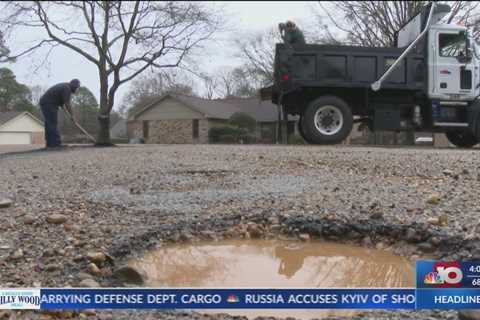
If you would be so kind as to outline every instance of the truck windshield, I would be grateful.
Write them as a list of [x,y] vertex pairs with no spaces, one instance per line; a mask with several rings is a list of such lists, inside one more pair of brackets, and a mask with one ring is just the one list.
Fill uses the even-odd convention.
[[440,56],[447,57],[451,57],[466,56],[466,34],[463,32],[456,34],[439,34],[439,50]]

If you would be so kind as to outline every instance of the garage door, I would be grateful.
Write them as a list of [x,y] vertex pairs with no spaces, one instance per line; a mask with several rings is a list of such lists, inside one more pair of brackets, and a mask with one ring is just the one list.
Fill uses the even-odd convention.
[[27,144],[31,144],[31,133],[25,132],[0,132],[0,145],[10,145]]

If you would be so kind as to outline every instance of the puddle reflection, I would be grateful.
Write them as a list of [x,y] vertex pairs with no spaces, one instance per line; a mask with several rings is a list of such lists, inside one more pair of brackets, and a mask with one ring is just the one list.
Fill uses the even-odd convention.
[[[304,288],[327,287],[413,287],[414,273],[413,266],[405,258],[397,256],[385,251],[327,242],[313,242],[302,243],[268,240],[234,240],[214,243],[183,244],[166,246],[147,254],[139,260],[130,261],[130,264],[145,271],[149,277],[147,285],[151,287],[266,287],[270,288],[299,287]],[[234,315],[259,316],[291,316],[299,318],[307,318],[331,315],[352,315],[356,311],[334,310],[225,310],[224,312]],[[219,309],[208,313],[219,313]]]

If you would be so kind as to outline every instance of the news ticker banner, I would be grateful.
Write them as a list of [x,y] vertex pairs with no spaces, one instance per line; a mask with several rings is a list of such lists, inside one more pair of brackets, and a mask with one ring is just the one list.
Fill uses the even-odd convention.
[[120,288],[84,289],[57,288],[59,289],[6,289],[0,290],[0,309],[39,309],[44,310],[67,309],[73,310],[90,309],[411,309],[480,309],[480,289],[449,289],[445,288],[433,289],[256,289],[127,289]]
[[480,309],[480,262],[417,261],[416,266],[416,288],[370,288],[348,289],[344,288],[326,289],[251,289],[175,288],[48,288],[26,289],[0,289],[0,309],[160,309]]
[[415,289],[409,289],[183,289],[137,288],[133,289],[115,288],[90,289],[70,288],[40,289],[24,290],[6,289],[0,290],[0,309],[40,309],[44,310],[61,309],[415,309]]

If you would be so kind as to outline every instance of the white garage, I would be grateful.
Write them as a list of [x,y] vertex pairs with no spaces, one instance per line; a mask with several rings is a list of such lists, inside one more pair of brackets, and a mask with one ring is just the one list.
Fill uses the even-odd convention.
[[0,145],[4,145],[8,144],[10,145],[27,144],[31,144],[32,142],[31,134],[27,132],[0,132]]
[[43,122],[28,112],[2,112],[0,115],[0,145],[14,145],[37,144],[44,144],[44,131]]

